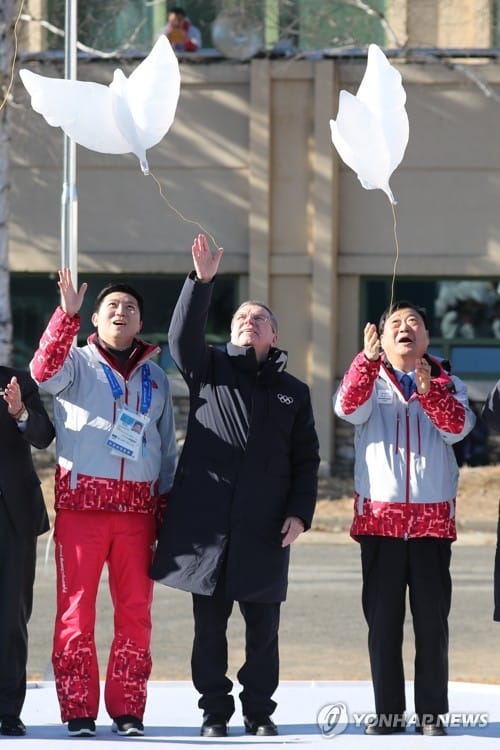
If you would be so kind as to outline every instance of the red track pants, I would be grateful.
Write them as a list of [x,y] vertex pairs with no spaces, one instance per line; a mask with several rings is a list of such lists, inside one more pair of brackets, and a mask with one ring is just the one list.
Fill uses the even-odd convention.
[[62,721],[84,717],[97,718],[99,703],[99,671],[94,636],[97,592],[104,565],[108,565],[109,587],[114,608],[114,638],[111,646],[105,685],[105,705],[112,719],[128,713],[142,720],[146,701],[147,683],[151,670],[150,638],[153,583],[148,574],[152,558],[155,535],[155,518],[148,514],[120,512],[59,510],[55,516],[55,552],[57,572],[57,606],[52,659]]

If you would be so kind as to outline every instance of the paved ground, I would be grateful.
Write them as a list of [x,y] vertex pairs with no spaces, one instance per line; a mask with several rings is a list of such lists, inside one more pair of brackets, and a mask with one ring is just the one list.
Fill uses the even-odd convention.
[[[281,679],[320,680],[368,680],[370,676],[366,648],[366,628],[360,606],[361,581],[358,545],[349,538],[352,501],[347,495],[352,489],[352,480],[336,478],[322,481],[321,496],[312,531],[302,536],[293,549],[288,602],[283,607],[281,630]],[[496,525],[500,480],[500,466],[462,470],[458,504],[459,541],[453,547],[452,569],[454,592],[450,621],[451,643],[450,679],[474,682],[500,683],[500,659],[498,655],[500,624],[492,621],[492,581]],[[158,585],[155,592],[153,644],[153,680],[188,680],[192,625],[190,595]],[[34,679],[52,679],[50,656],[55,604],[55,575],[52,546],[44,561],[47,537],[40,539],[34,609],[30,630],[29,676]],[[106,583],[103,579],[98,605],[96,636],[102,673],[105,667],[112,629],[112,612]],[[243,622],[236,610],[229,626],[230,656],[230,674],[235,674],[243,659]],[[411,625],[407,622],[405,634],[406,675],[411,679],[413,658]],[[42,469],[48,501],[52,479],[52,466]]]
[[[361,577],[358,545],[343,534],[316,532],[305,536],[293,549],[288,600],[283,607],[280,633],[281,647],[281,674],[283,679],[318,680],[366,680],[370,678],[366,645],[367,634],[360,603]],[[500,681],[500,660],[498,656],[500,624],[492,621],[492,580],[494,548],[491,544],[468,545],[469,535],[463,534],[461,542],[453,546],[452,573],[454,584],[453,604],[450,620],[451,644],[450,679],[495,683]],[[192,631],[191,596],[157,584],[153,610],[153,679],[190,679],[189,665]],[[34,678],[51,679],[50,654],[54,614],[55,580],[52,552],[45,566],[42,549],[39,557],[34,610],[30,630],[29,675]],[[101,668],[103,673],[112,636],[112,611],[106,580],[103,580],[99,597],[96,634]],[[235,675],[243,659],[243,621],[236,606],[229,628],[230,657],[229,674]],[[413,669],[412,628],[408,621],[405,632],[405,652],[407,677],[411,678]],[[473,535],[475,541],[479,534],[483,541],[491,541],[494,536],[483,533]]]
[[[103,709],[98,715],[96,737],[90,739],[68,738],[65,727],[59,723],[56,698],[53,683],[41,683],[29,689],[23,715],[29,732],[21,742],[23,748],[52,748],[78,750],[118,748],[118,744],[133,746],[135,750],[145,750],[154,746],[198,750],[202,748],[277,748],[286,745],[305,749],[359,750],[369,748],[402,748],[406,750],[423,749],[437,742],[440,750],[497,750],[500,744],[500,687],[458,683],[450,684],[451,714],[447,717],[450,736],[432,739],[415,734],[412,725],[411,685],[408,685],[408,727],[405,734],[384,738],[364,737],[362,727],[366,714],[372,712],[370,684],[363,682],[283,682],[275,695],[279,705],[274,716],[280,730],[280,736],[261,738],[244,734],[241,713],[237,710],[230,724],[228,737],[220,740],[199,737],[200,713],[196,706],[196,695],[189,682],[173,683],[151,683],[145,718],[146,734],[144,738],[120,738],[110,732],[110,720]],[[2,750],[19,750],[19,739],[2,738]]]
[[[155,744],[192,750],[206,744],[219,748],[236,743],[269,747],[275,744],[291,743],[308,748],[325,748],[325,739],[335,740],[335,748],[350,750],[376,744],[384,748],[422,748],[431,740],[415,735],[410,726],[405,736],[375,739],[364,737],[354,714],[374,710],[366,647],[366,628],[361,611],[359,548],[348,536],[352,502],[345,492],[340,500],[327,500],[332,484],[325,485],[313,528],[293,548],[288,602],[283,606],[281,633],[281,684],[276,697],[279,704],[275,717],[282,731],[278,738],[253,738],[243,733],[241,715],[235,714],[228,739],[218,741],[199,738],[200,715],[196,694],[189,680],[189,659],[192,631],[190,595],[157,585],[154,605],[153,672],[146,715],[147,737],[122,740],[109,732],[110,721],[102,707],[98,719],[98,735],[90,741],[93,746],[108,747],[110,743],[133,743],[137,749]],[[486,475],[468,471],[459,521],[461,532],[452,556],[453,604],[450,620],[450,707],[453,714],[449,738],[439,738],[440,749],[487,750],[500,747],[500,660],[498,654],[500,624],[492,622],[492,580],[500,466]],[[29,730],[22,747],[50,748],[56,740],[58,749],[88,747],[89,740],[67,739],[65,728],[60,723],[50,664],[50,656],[55,600],[55,577],[52,546],[45,560],[47,537],[40,539],[34,609],[30,630],[29,676],[32,680],[23,715]],[[112,630],[112,612],[104,576],[99,597],[96,636],[101,667],[103,673]],[[236,611],[229,624],[230,661],[228,674],[234,676],[243,659],[243,623]],[[413,668],[412,631],[409,621],[405,626],[405,676],[411,681]],[[474,728],[463,724],[475,719],[460,712],[481,714]],[[408,712],[412,712],[412,684],[408,683]],[[3,738],[4,749],[20,740]]]

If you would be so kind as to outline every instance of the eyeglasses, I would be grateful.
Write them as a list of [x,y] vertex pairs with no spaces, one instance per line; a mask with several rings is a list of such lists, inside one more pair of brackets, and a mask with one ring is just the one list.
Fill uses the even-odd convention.
[[247,314],[242,312],[235,315],[234,319],[237,323],[241,323],[247,320],[258,325],[263,325],[267,322],[271,323],[271,318],[263,314]]

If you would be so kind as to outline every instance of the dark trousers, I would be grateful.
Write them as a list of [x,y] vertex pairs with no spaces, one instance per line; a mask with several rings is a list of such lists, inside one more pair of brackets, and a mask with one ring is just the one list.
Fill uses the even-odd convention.
[[0,718],[8,715],[19,716],[23,706],[26,690],[26,674],[28,639],[27,624],[31,615],[36,557],[36,537],[26,538],[16,533],[6,510],[3,499],[0,494]]
[[368,642],[375,701],[375,709],[378,714],[403,713],[406,707],[402,650],[406,595],[408,588],[415,638],[415,671],[414,684],[415,710],[417,714],[442,714],[448,712],[448,618],[451,602],[451,579],[449,570],[451,557],[451,540],[431,538],[405,540],[378,536],[362,536],[361,541],[361,554],[363,577],[362,601],[364,614],[369,628]]
[[[220,714],[229,720],[235,710],[231,681],[226,675],[228,664],[227,624],[232,611],[234,602],[225,598],[223,591],[223,580],[219,580],[213,596],[193,594],[194,638],[191,663],[193,684],[201,696],[198,705],[206,713]],[[240,696],[244,716],[250,717],[263,714],[270,715],[277,705],[271,698],[279,683],[279,663],[278,636],[280,613],[280,603],[265,603],[239,602],[240,610],[244,618],[246,627],[245,662],[236,676],[243,689]]]

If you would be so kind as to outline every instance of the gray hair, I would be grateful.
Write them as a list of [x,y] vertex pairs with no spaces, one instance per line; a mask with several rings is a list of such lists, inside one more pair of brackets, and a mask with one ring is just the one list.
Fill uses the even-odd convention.
[[238,308],[234,312],[231,321],[231,327],[234,318],[239,311],[243,308],[247,306],[253,305],[258,306],[266,310],[269,316],[272,329],[275,334],[278,334],[278,321],[276,316],[272,310],[264,303],[258,300],[246,300],[240,304]]

